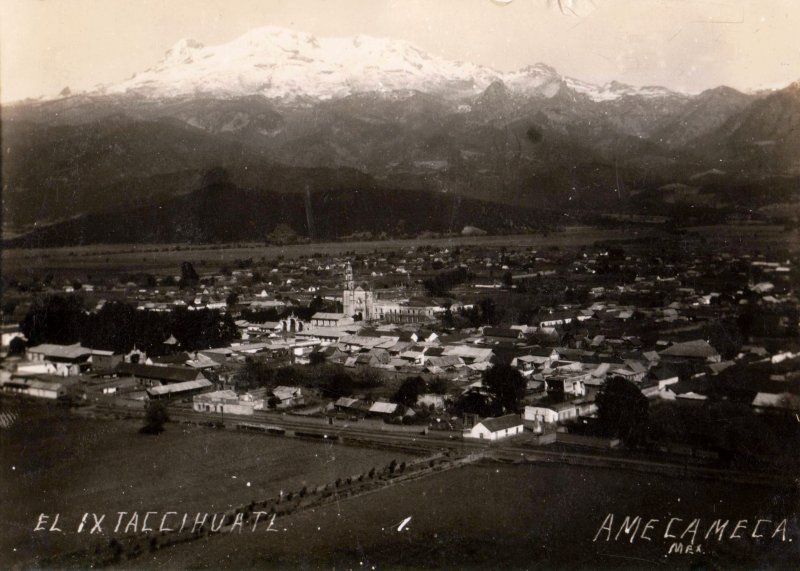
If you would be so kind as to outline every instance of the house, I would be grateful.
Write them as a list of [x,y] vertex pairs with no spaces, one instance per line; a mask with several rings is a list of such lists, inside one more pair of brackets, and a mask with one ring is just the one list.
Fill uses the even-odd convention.
[[93,371],[102,370],[111,370],[123,361],[123,354],[116,354],[112,351],[92,349],[90,359]]
[[81,346],[79,343],[71,345],[43,344],[33,347],[29,347],[26,353],[29,361],[47,364],[48,373],[64,377],[78,375],[90,368],[89,359],[92,354],[92,350]]
[[537,361],[535,357],[528,355],[523,355],[525,356],[515,357],[511,362],[511,366],[517,369],[525,376],[531,375],[537,369]]
[[243,415],[253,415],[256,402],[252,396],[247,394],[239,396],[232,390],[222,390],[193,396],[193,410],[200,412],[214,412]]
[[651,378],[658,383],[659,390],[660,390],[669,385],[678,383],[680,379],[678,372],[677,372],[668,366],[664,365],[653,368],[650,372]]
[[464,431],[464,438],[482,439],[491,441],[495,441],[515,435],[523,433],[523,422],[519,415],[514,414],[510,414],[499,417],[482,419],[471,428]]
[[306,328],[302,331],[296,333],[296,337],[306,339],[319,341],[323,345],[327,345],[333,343],[338,343],[342,338],[350,335],[348,328],[340,327],[312,326]]
[[318,312],[311,316],[311,326],[316,327],[336,327],[347,324],[353,323],[353,319],[345,316],[345,314],[341,313]]
[[368,411],[370,415],[385,417],[391,416],[395,415],[399,413],[399,406],[397,403],[383,402],[378,401],[372,404]]
[[529,350],[529,354],[516,357],[511,361],[511,366],[516,368],[525,375],[529,374],[534,370],[549,366],[559,359],[559,352],[552,348],[534,347]]
[[710,363],[719,363],[721,360],[721,355],[706,341],[700,339],[681,343],[677,343],[659,352],[659,354],[662,359],[666,358],[670,360],[683,360],[698,361]]
[[483,336],[484,342],[491,343],[491,342],[516,341],[524,339],[523,331],[517,329],[513,329],[493,327],[485,327],[483,330]]
[[640,364],[642,363],[632,362],[623,367],[616,368],[610,370],[609,373],[612,376],[621,377],[630,382],[638,383],[642,381],[647,373],[647,369]]
[[[186,362],[186,365],[195,369],[201,369],[206,370],[219,368],[223,362],[219,362],[211,357],[198,352],[199,353],[195,353],[195,358]],[[224,363],[224,358],[222,360]]]
[[535,422],[533,423],[556,424],[558,421],[558,412],[551,407],[545,406],[526,406],[523,415],[524,421]]
[[595,367],[592,365],[587,365],[589,368],[589,376],[584,379],[584,384],[597,387],[601,386],[605,383],[608,372],[611,367],[611,363],[601,363]]
[[150,387],[146,390],[150,399],[154,400],[163,399],[169,399],[175,397],[184,397],[208,391],[214,385],[208,380],[204,378],[202,379]]
[[266,322],[250,322],[246,320],[237,320],[235,323],[241,334],[242,339],[246,340],[251,338],[255,338],[263,336],[268,336],[274,332],[279,326],[279,322],[264,321]]
[[563,402],[552,405],[552,409],[558,414],[558,423],[564,423],[576,419],[580,414],[578,401],[569,401],[567,402]]
[[364,401],[358,399],[347,397],[341,397],[333,403],[334,409],[338,411],[359,416],[363,416],[369,412],[370,405]]
[[492,363],[495,357],[492,349],[475,347],[462,344],[456,345],[449,345],[444,348],[443,356],[456,356],[461,358],[465,364],[473,364],[483,362]]
[[758,392],[754,398],[751,404],[757,411],[762,412],[766,410],[777,410],[789,412],[795,412],[800,411],[800,396],[788,392],[774,393]]
[[700,378],[693,378],[668,384],[661,387],[658,393],[659,398],[666,400],[673,400],[680,399],[683,401],[705,401],[708,397],[700,392],[708,389],[706,379]]
[[584,380],[584,374],[579,373],[577,374],[562,374],[545,377],[546,389],[548,393],[556,393],[560,395],[585,396],[586,392]]
[[346,411],[353,408],[359,401],[358,399],[347,397],[339,397],[333,404],[334,408],[341,411]]
[[14,378],[2,382],[0,388],[5,392],[16,394],[20,394],[32,397],[53,400],[66,396],[67,392],[66,388],[61,382],[53,382],[30,378]]
[[297,406],[301,406],[305,404],[305,400],[300,387],[286,386],[278,386],[271,390],[271,396],[277,399],[277,402],[274,408],[283,409]]
[[371,351],[364,353],[360,353],[350,356],[345,359],[344,364],[347,367],[380,367],[388,364],[391,360],[387,353],[385,356],[379,354],[377,355]]
[[28,341],[25,337],[20,331],[18,325],[2,325],[0,328],[0,347],[8,347],[13,339],[19,338],[23,341]]
[[359,335],[349,335],[339,339],[339,347],[343,350],[349,352],[367,351],[370,349],[380,346],[386,348],[391,347],[399,341],[399,337],[378,337]]
[[570,313],[561,311],[555,312],[551,311],[551,312],[542,314],[538,323],[539,328],[544,328],[555,327],[561,325],[570,324],[573,320],[573,315]]
[[415,365],[423,365],[426,353],[427,347],[417,345],[413,345],[406,350],[400,353],[399,357],[404,360]]

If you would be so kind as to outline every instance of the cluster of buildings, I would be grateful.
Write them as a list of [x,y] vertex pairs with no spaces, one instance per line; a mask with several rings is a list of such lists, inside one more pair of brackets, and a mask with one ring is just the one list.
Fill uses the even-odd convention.
[[[240,414],[308,406],[312,394],[302,387],[282,385],[263,392],[236,394],[237,380],[248,361],[277,365],[339,364],[346,370],[371,370],[384,379],[398,380],[411,376],[446,379],[450,388],[448,395],[422,395],[420,405],[440,410],[472,391],[489,396],[482,384],[482,374],[497,363],[511,364],[527,382],[522,414],[472,421],[468,436],[492,440],[519,434],[523,427],[540,432],[596,413],[595,397],[609,377],[621,377],[634,383],[647,398],[696,403],[716,399],[748,400],[756,410],[798,411],[800,345],[792,334],[798,327],[798,303],[793,288],[798,273],[791,260],[771,261],[762,256],[691,255],[678,259],[662,259],[646,248],[629,254],[600,246],[576,252],[520,250],[462,252],[443,248],[363,257],[359,263],[362,274],[358,280],[349,259],[281,261],[263,275],[252,268],[211,275],[191,293],[157,286],[132,291],[141,311],[166,311],[179,304],[233,312],[241,338],[227,346],[185,353],[171,336],[166,357],[149,357],[135,349],[125,356],[87,347],[46,344],[28,348],[25,357],[3,365],[1,390],[52,399],[70,396],[135,400],[171,398],[191,399],[196,411]],[[333,398],[319,410],[374,418],[413,417],[414,410],[383,399]],[[422,278],[451,267],[463,268],[470,279],[449,289],[451,298],[424,297]],[[498,324],[451,323],[489,297],[504,311]],[[526,313],[511,313],[501,297],[517,296],[526,300]],[[243,311],[274,310],[278,318],[270,321],[242,318]],[[325,310],[307,312],[313,299],[329,304]],[[749,378],[746,388],[731,380]]]

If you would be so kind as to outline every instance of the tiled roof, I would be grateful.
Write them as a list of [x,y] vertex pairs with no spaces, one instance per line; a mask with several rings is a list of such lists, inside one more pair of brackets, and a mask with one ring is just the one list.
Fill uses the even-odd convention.
[[694,340],[689,342],[678,343],[660,352],[661,355],[680,357],[707,358],[717,356],[718,352],[707,342],[703,340]]
[[522,425],[522,420],[518,415],[512,414],[491,418],[487,418],[480,421],[489,431],[494,432]]
[[83,357],[87,357],[92,353],[91,349],[83,347],[79,344],[68,345],[46,344],[41,344],[35,347],[31,347],[27,350],[32,353],[42,354],[46,357],[52,358],[71,359],[77,359]]

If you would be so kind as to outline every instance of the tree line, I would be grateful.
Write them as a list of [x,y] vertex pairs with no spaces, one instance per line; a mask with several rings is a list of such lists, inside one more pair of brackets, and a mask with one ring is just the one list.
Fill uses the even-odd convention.
[[[179,307],[167,312],[141,311],[134,305],[123,302],[108,302],[94,312],[85,311],[81,298],[76,296],[52,296],[37,299],[20,324],[20,328],[31,346],[43,343],[68,344],[80,343],[84,346],[119,353],[128,353],[135,347],[152,355],[166,354],[175,350],[191,351],[226,346],[241,336],[230,314],[208,309],[195,310]],[[174,336],[179,345],[173,346],[163,344],[170,336]]]

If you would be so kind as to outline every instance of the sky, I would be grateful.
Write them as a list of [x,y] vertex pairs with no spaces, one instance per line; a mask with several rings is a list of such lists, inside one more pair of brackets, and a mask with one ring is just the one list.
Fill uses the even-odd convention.
[[176,41],[189,37],[208,45],[225,43],[252,29],[267,25],[280,26],[324,37],[362,34],[408,40],[427,52],[448,59],[468,61],[507,71],[542,62],[554,67],[561,74],[600,84],[613,80],[634,85],[662,85],[679,91],[694,92],[724,84],[746,91],[784,87],[800,78],[800,0],[0,0],[0,98],[3,102],[55,94],[67,86],[74,91],[121,80],[156,64]]

